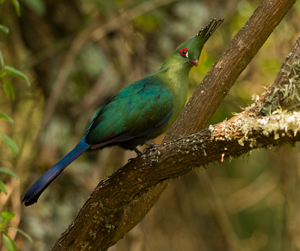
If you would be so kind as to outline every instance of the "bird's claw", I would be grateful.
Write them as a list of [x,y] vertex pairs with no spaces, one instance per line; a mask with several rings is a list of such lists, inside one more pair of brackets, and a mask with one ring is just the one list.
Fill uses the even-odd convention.
[[133,149],[136,153],[138,155],[134,158],[131,158],[127,161],[130,161],[141,156],[143,153],[136,148],[137,147],[132,147],[132,151]]
[[142,154],[141,150],[140,152],[135,146],[133,149],[137,154],[138,156]]

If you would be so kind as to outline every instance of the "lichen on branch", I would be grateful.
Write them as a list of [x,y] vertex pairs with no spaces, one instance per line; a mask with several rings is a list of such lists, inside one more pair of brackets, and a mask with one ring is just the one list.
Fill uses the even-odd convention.
[[[252,149],[270,147],[277,145],[281,145],[288,142],[294,143],[300,139],[299,131],[300,129],[300,112],[287,113],[285,112],[279,111],[275,114],[268,116],[251,117],[239,116],[234,120],[227,121],[217,125],[211,130],[213,140],[224,140],[228,141],[227,147],[227,152],[231,153],[230,147],[231,145],[229,141],[236,141],[243,149],[238,150],[239,153],[245,153]],[[236,147],[235,143],[231,143]]]
[[251,107],[245,109],[242,115],[249,116],[247,115],[261,116],[270,115],[277,110],[296,110],[300,105],[300,36],[296,42],[291,53],[287,56],[286,60],[283,64],[273,84],[268,87],[266,91],[262,94],[260,99],[257,95],[255,98],[255,103],[252,104]]
[[266,98],[264,103],[258,103],[260,113],[265,115],[269,115],[279,108],[284,110],[289,109],[290,110],[297,107],[300,101],[300,60],[296,60],[291,65],[287,64],[289,68],[289,71],[284,71],[284,75],[286,79],[281,85],[279,84],[275,86],[272,93]]

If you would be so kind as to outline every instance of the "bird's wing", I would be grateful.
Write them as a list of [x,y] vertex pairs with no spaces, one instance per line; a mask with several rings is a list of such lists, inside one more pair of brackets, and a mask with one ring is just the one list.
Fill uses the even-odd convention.
[[146,135],[167,121],[171,115],[173,103],[173,95],[170,89],[161,83],[156,79],[152,77],[147,77],[136,82],[126,87],[120,92],[105,106],[97,113],[91,125],[88,129],[85,140],[90,145],[96,145],[103,146],[112,143],[123,142],[138,137]]

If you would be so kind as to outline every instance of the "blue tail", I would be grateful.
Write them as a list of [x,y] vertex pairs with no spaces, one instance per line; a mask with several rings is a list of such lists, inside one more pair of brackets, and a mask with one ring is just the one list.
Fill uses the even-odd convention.
[[85,139],[84,137],[72,151],[71,151],[59,161],[54,165],[41,177],[34,183],[22,198],[22,202],[25,202],[25,206],[28,206],[33,204],[37,202],[38,199],[41,194],[51,183],[68,165],[80,156],[83,152],[87,151],[90,147],[90,146],[86,144]]

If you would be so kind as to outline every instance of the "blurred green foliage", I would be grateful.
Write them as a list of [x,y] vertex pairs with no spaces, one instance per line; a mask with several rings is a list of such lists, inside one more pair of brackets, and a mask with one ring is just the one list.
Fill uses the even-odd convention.
[[22,5],[23,3],[33,10],[35,13],[41,16],[45,15],[46,11],[46,7],[44,1],[42,0],[21,0]]
[[[30,236],[18,228],[14,226],[7,225],[7,222],[11,222],[15,216],[14,213],[2,211],[0,215],[0,249],[5,248],[9,251],[17,251],[18,249],[14,241],[11,237],[9,233],[9,229],[14,229],[20,233],[31,242],[33,241]],[[21,79],[25,80],[30,86],[30,83],[26,75],[12,67],[8,66],[4,64],[4,58],[0,49],[0,81],[3,85],[4,91],[8,98],[11,97],[14,101],[15,97],[15,91],[13,86],[9,79],[9,75]],[[15,141],[5,133],[0,130],[3,142],[9,147],[15,156],[19,154],[19,148]],[[3,174],[3,173],[8,174],[16,179],[17,177],[14,172],[4,167],[0,167],[0,173]],[[0,192],[4,193],[7,197],[8,195],[7,187],[4,182],[0,179]],[[0,112],[0,118],[7,120],[8,122],[13,123],[13,119],[6,114],[7,113]],[[4,25],[0,25],[0,30],[7,36],[10,30]],[[20,13],[20,7],[18,1],[12,0],[14,6],[19,16]],[[0,204],[0,212],[2,207],[6,206],[5,204],[3,205]],[[0,4],[4,2],[3,0],[0,3]]]
[[[20,177],[20,185],[15,187],[23,194],[31,184],[73,147],[82,137],[95,112],[119,90],[131,83],[158,70],[165,59],[178,45],[198,32],[212,16],[227,19],[204,47],[199,66],[191,70],[189,95],[193,93],[209,69],[231,40],[243,26],[261,1],[241,0],[226,1],[216,0],[192,1],[169,1],[164,6],[162,1],[122,0],[115,1],[67,0],[59,1],[21,0],[21,18],[16,17],[14,7],[6,1],[0,8],[0,24],[15,32],[7,36],[0,32],[0,49],[7,64],[24,72],[32,81],[32,88],[27,88],[14,78],[14,101],[5,98],[6,94],[0,91],[0,110],[14,119],[15,123],[12,128],[4,119],[0,120],[0,130],[15,140],[20,149],[17,161],[7,147],[0,146],[0,166],[7,166]],[[189,174],[172,182],[155,206],[141,222],[110,250],[164,250],[209,250],[230,250],[237,245],[241,251],[253,251],[257,250],[272,251],[300,249],[297,226],[299,219],[298,207],[299,189],[299,155],[296,148],[285,147],[281,149],[255,151],[248,156],[219,164],[209,165],[206,170],[193,171]],[[136,154],[114,147],[104,150],[85,154],[72,164],[46,191],[35,206],[24,208],[16,201],[7,207],[15,207],[22,211],[21,227],[34,238],[35,246],[23,241],[23,236],[17,235],[15,241],[20,250],[48,250],[68,225],[72,222],[83,203],[99,181],[124,164]],[[266,43],[239,78],[211,120],[211,124],[219,123],[253,102],[251,98],[254,93],[261,94],[265,87],[272,83],[285,58],[289,53],[300,32],[299,23],[300,4],[298,0],[294,7],[275,30]],[[125,23],[116,23],[114,29],[107,32],[101,28],[134,9],[140,11],[141,15]],[[142,10],[143,4],[153,4],[153,10],[144,14]],[[219,214],[223,210],[229,225]],[[46,122],[50,109],[54,111]],[[58,98],[58,103],[53,103],[53,97]],[[63,75],[67,75],[66,81],[61,81]],[[63,87],[59,93],[54,92],[61,86]],[[8,84],[7,92],[12,97]],[[155,141],[161,142],[163,135]]]

